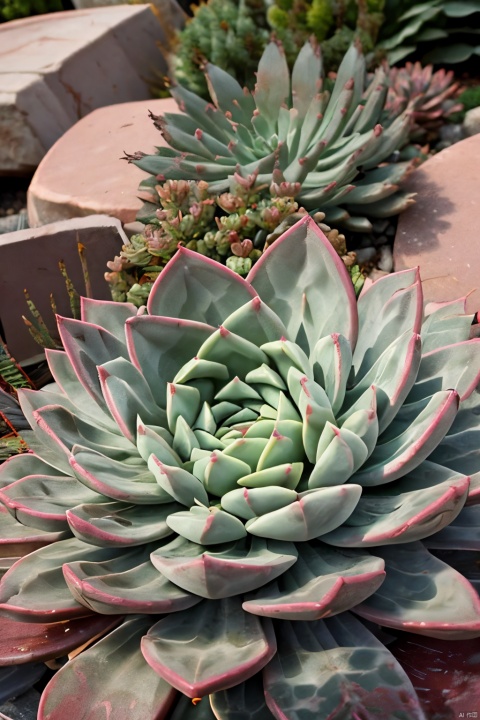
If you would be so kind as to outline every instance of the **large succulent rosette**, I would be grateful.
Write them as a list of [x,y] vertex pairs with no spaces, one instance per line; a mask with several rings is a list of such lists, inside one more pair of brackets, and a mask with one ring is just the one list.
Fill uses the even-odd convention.
[[379,626],[453,640],[480,637],[480,603],[476,588],[455,567],[472,577],[479,540],[479,340],[470,338],[472,317],[465,315],[462,301],[430,306],[424,319],[421,284],[417,270],[395,273],[372,284],[357,301],[346,268],[309,217],[296,224],[267,250],[245,281],[225,267],[185,249],[179,251],[158,278],[143,314],[131,305],[82,300],[83,320],[58,319],[65,351],[47,351],[55,384],[38,392],[22,390],[21,405],[34,431],[33,454],[13,458],[0,469],[3,556],[18,557],[0,582],[0,652],[3,665],[55,657],[102,636],[58,671],[43,694],[40,720],[91,719],[310,720],[354,718],[419,719],[424,715],[409,679],[374,630]]

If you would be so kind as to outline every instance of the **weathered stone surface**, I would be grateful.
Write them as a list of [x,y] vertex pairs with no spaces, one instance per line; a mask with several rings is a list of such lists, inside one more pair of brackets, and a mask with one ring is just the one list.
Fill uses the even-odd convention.
[[394,247],[395,270],[399,270],[420,265],[424,295],[427,302],[451,300],[468,295],[467,306],[469,313],[480,310],[480,275],[479,271],[480,241],[478,230],[478,218],[480,210],[480,198],[478,188],[478,159],[480,155],[480,135],[475,135],[442,151],[428,160],[410,176],[407,191],[417,193],[416,202],[400,216]]
[[463,128],[467,136],[471,136],[480,133],[480,107],[476,107],[469,110],[465,115],[463,123]]
[[161,22],[161,13],[155,12],[148,5],[116,5],[107,7],[61,12],[18,20],[0,25],[0,173],[28,173],[34,170],[45,153],[62,134],[78,120],[97,108],[107,105],[145,99],[150,96],[148,81],[157,72],[165,71],[166,67],[157,43],[165,43],[165,32]]
[[28,211],[30,226],[37,226],[69,218],[99,213],[119,218],[124,223],[132,222],[142,204],[137,192],[138,185],[147,174],[121,159],[124,152],[132,153],[139,150],[150,153],[155,152],[155,147],[166,144],[147,113],[150,109],[155,114],[179,111],[173,99],[136,102],[101,108],[81,120],[59,139],[42,161],[34,176],[28,192]]
[[77,240],[84,244],[93,297],[100,299],[111,299],[109,288],[104,279],[106,263],[116,255],[126,240],[119,221],[105,216],[92,216],[57,223],[35,229],[27,229],[0,236],[0,257],[3,270],[0,274],[0,320],[3,327],[4,337],[11,352],[18,361],[37,355],[42,350],[31,337],[22,320],[22,315],[29,315],[23,291],[25,287],[42,315],[49,330],[55,335],[56,325],[50,304],[50,293],[54,295],[58,314],[72,316],[64,280],[57,265],[60,260],[65,262],[67,271],[75,287],[80,294],[85,294],[85,285],[77,247]]

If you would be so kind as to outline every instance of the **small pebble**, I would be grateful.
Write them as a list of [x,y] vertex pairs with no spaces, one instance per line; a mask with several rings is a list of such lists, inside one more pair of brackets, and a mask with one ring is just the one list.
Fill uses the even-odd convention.
[[377,248],[389,242],[388,237],[384,234],[382,235],[373,237],[373,242],[374,244]]
[[389,245],[382,245],[379,249],[379,258],[377,263],[377,267],[382,271],[389,273],[393,270],[393,256],[391,248]]
[[356,249],[357,262],[360,266],[371,261],[376,257],[377,251],[375,247],[370,246],[370,247]]
[[465,137],[465,133],[463,128],[461,124],[454,124],[446,123],[440,127],[439,132],[440,141],[447,142],[452,144],[457,142],[461,140]]
[[379,235],[385,233],[389,224],[389,219],[378,219],[373,222],[372,226],[373,230],[374,233]]

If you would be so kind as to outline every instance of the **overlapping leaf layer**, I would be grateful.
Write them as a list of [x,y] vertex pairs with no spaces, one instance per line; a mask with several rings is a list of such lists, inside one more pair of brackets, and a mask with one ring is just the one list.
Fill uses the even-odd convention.
[[35,433],[32,454],[11,459],[0,469],[0,524],[6,572],[0,584],[0,628],[13,638],[17,627],[22,647],[0,649],[2,665],[42,658],[41,639],[45,635],[45,658],[72,648],[59,632],[82,633],[82,641],[109,633],[62,668],[44,692],[39,718],[46,720],[92,718],[105,707],[115,719],[217,719],[423,718],[418,699],[403,669],[358,617],[384,626],[447,639],[480,637],[480,602],[475,585],[442,558],[453,548],[461,550],[460,569],[469,575],[474,553],[480,549],[479,340],[470,338],[472,320],[461,301],[429,307],[424,318],[420,277],[415,269],[386,276],[361,294],[358,304],[346,269],[311,218],[300,221],[265,252],[246,280],[218,264],[188,250],[180,250],[161,273],[143,312],[130,305],[83,300],[81,321],[58,318],[65,351],[47,351],[55,384],[38,392],[22,391],[21,405]]

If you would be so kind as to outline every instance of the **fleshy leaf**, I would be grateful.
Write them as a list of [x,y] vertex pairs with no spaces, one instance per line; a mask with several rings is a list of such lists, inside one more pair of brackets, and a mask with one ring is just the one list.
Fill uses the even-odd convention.
[[247,531],[251,534],[262,537],[297,542],[304,542],[320,536],[330,531],[345,521],[357,504],[361,494],[361,486],[352,485],[306,491],[300,494],[297,501],[277,510],[247,521],[246,525]]
[[129,505],[118,502],[107,502],[109,503],[79,505],[67,511],[67,520],[74,534],[80,539],[94,546],[109,547],[125,547],[134,546],[169,536],[172,532],[166,521],[170,515],[181,507],[176,503],[157,505]]
[[300,220],[263,254],[247,278],[265,303],[272,305],[287,329],[289,338],[298,343],[305,349],[312,348],[319,339],[334,332],[342,333],[354,347],[356,339],[358,322],[354,289],[344,265],[312,219]]
[[160,614],[186,609],[198,603],[201,599],[186,592],[171,583],[150,563],[149,556],[152,547],[147,545],[124,552],[120,557],[102,562],[76,562],[65,564],[63,568],[64,577],[74,598],[94,612],[113,615],[138,613],[149,614]]
[[175,532],[185,538],[201,545],[220,544],[235,541],[247,535],[242,522],[232,515],[215,507],[192,506],[189,511],[182,511],[170,513],[167,518],[167,525]]
[[294,720],[317,720],[321,718],[358,718],[386,720],[424,720],[424,716],[409,679],[390,653],[361,623],[346,613],[334,618],[312,622],[282,623],[282,632],[278,639],[278,653],[264,670],[264,683],[267,705],[277,720],[288,718]]
[[255,291],[236,273],[224,266],[197,253],[181,247],[173,257],[168,266],[159,276],[151,290],[147,306],[149,314],[189,320],[205,323],[216,327],[237,309],[256,296]]
[[155,624],[142,640],[141,646],[144,657],[154,670],[168,682],[189,697],[199,697],[231,687],[248,679],[265,666],[276,652],[275,636],[269,620],[263,621],[242,611],[240,598],[229,598],[221,600],[205,600],[195,607],[195,612],[186,611],[173,614]]
[[44,661],[64,656],[100,634],[108,633],[121,621],[121,617],[93,616],[85,618],[80,618],[59,622],[48,623],[22,622],[5,617],[0,617],[0,666],[15,665],[39,661]]
[[374,553],[385,560],[386,578],[379,590],[356,608],[355,612],[367,619],[379,624],[432,637],[455,639],[464,639],[480,637],[480,600],[478,594],[471,585],[462,575],[428,552],[419,541],[394,547],[376,547]]
[[153,552],[151,556],[151,561],[157,569],[171,581],[184,589],[206,598],[217,599],[237,595],[257,588],[284,572],[296,562],[297,552],[292,543],[268,541],[253,537],[248,544],[243,541],[227,544],[215,549],[207,549],[197,544],[179,537],[170,543]]
[[[52,678],[42,697],[38,716],[38,720],[80,720],[86,717],[100,717],[107,712],[117,720],[144,720],[148,718],[165,718],[176,697],[174,689],[154,672],[144,660],[139,648],[140,639],[152,624],[150,620],[140,616],[125,621],[120,627],[70,661]],[[107,657],[110,671],[107,675],[102,670]]]
[[366,547],[404,543],[422,539],[443,528],[453,521],[462,509],[468,494],[469,478],[451,471],[441,466],[426,461],[393,485],[386,485],[382,490],[375,488],[373,492],[364,492],[351,516],[346,520],[343,526],[322,537],[323,542],[342,547]]
[[379,588],[384,578],[384,563],[381,559],[361,554],[355,551],[337,551],[320,544],[305,544],[299,546],[300,553],[297,562],[275,582],[268,585],[261,589],[243,603],[243,610],[258,615],[289,620],[314,620],[332,616],[352,608]]
[[73,538],[60,541],[52,545],[39,549],[16,562],[0,581],[0,610],[5,616],[29,622],[55,622],[85,616],[91,614],[86,608],[75,601],[69,591],[63,577],[62,564],[66,562],[74,562],[79,560],[102,561],[118,556],[118,551],[110,548],[97,548]]

